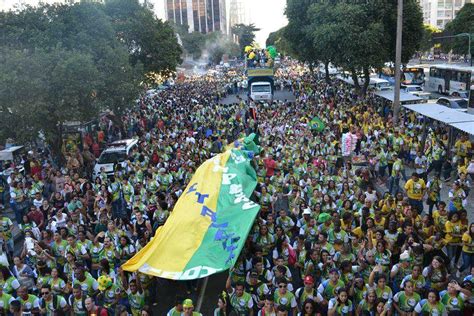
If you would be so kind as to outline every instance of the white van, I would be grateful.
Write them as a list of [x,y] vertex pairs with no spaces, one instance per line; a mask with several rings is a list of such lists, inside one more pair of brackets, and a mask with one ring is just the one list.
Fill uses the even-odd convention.
[[127,159],[130,155],[133,149],[138,146],[138,139],[125,139],[110,143],[106,149],[102,152],[96,163],[94,167],[93,176],[94,180],[101,172],[102,166],[108,176],[112,176],[114,174],[115,166],[120,163]]
[[270,82],[262,81],[258,81],[260,82],[255,82],[251,83],[250,90],[250,97],[255,101],[272,101],[273,97],[272,91],[272,87]]
[[371,77],[370,80],[369,86],[374,88],[379,91],[382,91],[389,90],[393,89],[393,86],[390,85],[389,81],[388,81],[384,79]]

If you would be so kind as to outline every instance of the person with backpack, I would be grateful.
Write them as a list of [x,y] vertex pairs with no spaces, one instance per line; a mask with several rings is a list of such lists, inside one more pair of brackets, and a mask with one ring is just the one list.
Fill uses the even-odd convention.
[[65,298],[59,295],[53,294],[50,284],[45,284],[41,287],[40,310],[41,313],[47,315],[51,315],[59,311],[66,313],[70,309],[68,304]]
[[96,305],[93,298],[89,297],[88,296],[85,300],[85,306],[87,311],[87,315],[90,316],[94,315],[97,316],[108,316],[109,314],[106,308],[99,306]]
[[84,296],[82,292],[81,285],[76,283],[73,287],[72,291],[72,295],[69,297],[68,302],[72,310],[72,313],[76,316],[86,316],[87,314],[86,306],[85,305],[85,301],[86,297]]

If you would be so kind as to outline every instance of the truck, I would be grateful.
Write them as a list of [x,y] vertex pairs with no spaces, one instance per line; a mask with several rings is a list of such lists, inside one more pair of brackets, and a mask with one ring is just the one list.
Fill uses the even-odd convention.
[[273,98],[274,90],[274,73],[273,68],[264,67],[260,68],[247,68],[247,72],[248,92],[248,97],[256,102],[264,101],[262,102],[272,102]]

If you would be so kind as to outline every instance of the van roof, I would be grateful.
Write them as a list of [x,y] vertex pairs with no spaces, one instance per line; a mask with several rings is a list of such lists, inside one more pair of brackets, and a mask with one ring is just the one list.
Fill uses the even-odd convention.
[[121,140],[115,141],[109,144],[108,145],[105,151],[116,151],[125,150],[129,147],[137,143],[139,141],[136,139],[123,139],[125,140]]

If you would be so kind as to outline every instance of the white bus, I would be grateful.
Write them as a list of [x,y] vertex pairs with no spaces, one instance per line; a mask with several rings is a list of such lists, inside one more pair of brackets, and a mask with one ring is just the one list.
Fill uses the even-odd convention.
[[436,91],[441,94],[446,94],[456,96],[460,96],[462,92],[467,92],[474,83],[474,67],[450,65],[436,65],[430,67],[430,71],[428,85],[428,89],[431,91]]

